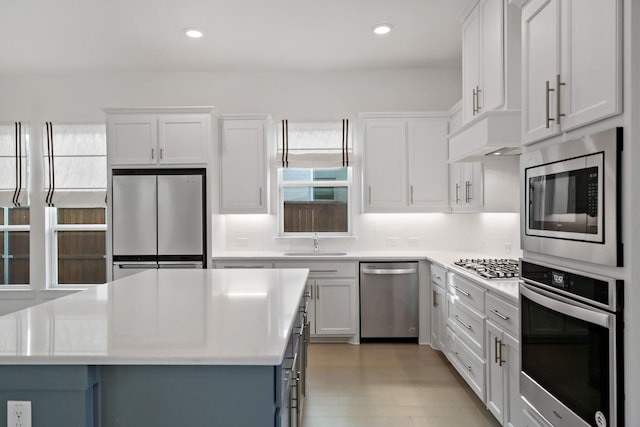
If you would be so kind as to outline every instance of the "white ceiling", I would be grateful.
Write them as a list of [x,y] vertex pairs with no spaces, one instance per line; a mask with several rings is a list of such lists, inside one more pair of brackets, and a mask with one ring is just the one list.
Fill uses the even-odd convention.
[[[205,71],[228,70],[348,70],[408,67],[460,67],[461,45],[459,15],[469,0],[1,0],[0,5],[0,73],[92,71]],[[372,35],[371,27],[378,22],[389,22],[395,27],[391,34],[383,37]],[[206,33],[202,39],[189,39],[182,33],[185,27],[198,27]]]

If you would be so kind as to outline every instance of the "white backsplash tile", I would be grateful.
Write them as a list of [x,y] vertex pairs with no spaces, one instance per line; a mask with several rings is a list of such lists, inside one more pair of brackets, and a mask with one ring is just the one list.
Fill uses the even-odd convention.
[[[519,213],[502,213],[448,214],[434,213],[432,214],[362,214],[355,217],[355,233],[353,237],[321,238],[321,248],[327,250],[356,251],[376,251],[455,250],[484,253],[495,256],[516,257],[521,255],[520,246]],[[215,215],[213,222],[213,235],[214,253],[226,251],[273,251],[308,250],[312,248],[312,241],[308,238],[277,238],[277,217],[273,215]]]

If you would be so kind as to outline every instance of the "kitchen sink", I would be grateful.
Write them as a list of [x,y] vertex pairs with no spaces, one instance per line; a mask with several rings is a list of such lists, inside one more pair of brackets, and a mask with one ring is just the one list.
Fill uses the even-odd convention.
[[289,256],[344,256],[348,254],[345,252],[332,252],[322,251],[318,252],[308,251],[306,252],[286,252],[282,255]]

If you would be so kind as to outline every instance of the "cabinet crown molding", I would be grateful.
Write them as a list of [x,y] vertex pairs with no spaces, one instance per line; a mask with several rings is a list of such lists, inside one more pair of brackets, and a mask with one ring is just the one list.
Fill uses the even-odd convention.
[[450,114],[448,111],[433,111],[417,112],[363,112],[358,115],[360,119],[366,119],[389,118],[448,118]]
[[139,107],[103,108],[103,111],[107,114],[180,114],[209,113],[216,115],[218,115],[214,106],[181,106],[177,107]]

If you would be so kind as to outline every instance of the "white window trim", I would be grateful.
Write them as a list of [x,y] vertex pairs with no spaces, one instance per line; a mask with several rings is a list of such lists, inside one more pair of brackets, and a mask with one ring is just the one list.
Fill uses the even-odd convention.
[[[57,208],[46,207],[47,231],[46,230],[47,252],[47,257],[49,265],[48,272],[49,274],[48,289],[63,290],[84,289],[101,285],[102,284],[66,284],[60,285],[58,282],[58,231],[107,231],[107,224],[57,224]],[[105,251],[105,264],[107,261],[107,255]]]
[[[303,238],[308,238],[316,234],[323,237],[353,237],[354,208],[353,210],[354,203],[353,166],[347,168],[347,180],[341,181],[283,181],[283,168],[278,166],[277,171],[278,198],[277,205],[278,227],[278,237]],[[348,217],[348,227],[346,232],[284,232],[284,187],[337,187],[346,185],[348,193],[347,215]]]
[[[5,232],[24,231],[31,232],[31,225],[10,225],[6,224],[7,216],[5,216],[5,220],[3,225],[0,225],[0,232]],[[5,284],[0,286],[0,290],[23,290],[32,288],[30,284]],[[0,260],[0,262],[6,262],[7,258],[6,259],[4,255]],[[4,238],[0,243],[0,244],[5,245],[6,242]],[[3,253],[7,254],[7,247],[4,247]],[[8,272],[5,268],[5,273]],[[8,212],[6,209],[4,212]],[[2,279],[4,283],[4,278],[2,278]]]

